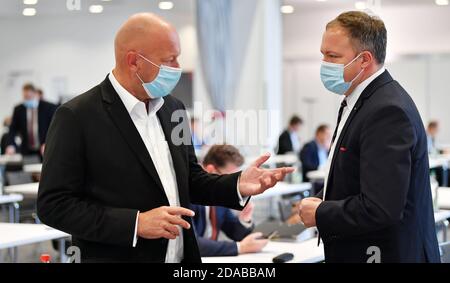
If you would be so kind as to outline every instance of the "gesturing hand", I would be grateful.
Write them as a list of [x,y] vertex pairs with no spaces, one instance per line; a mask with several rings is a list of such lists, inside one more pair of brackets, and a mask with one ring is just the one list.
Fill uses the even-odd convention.
[[243,197],[261,194],[268,189],[274,186],[277,182],[282,181],[287,174],[294,172],[295,169],[292,167],[285,167],[273,169],[265,169],[259,168],[262,164],[270,158],[270,154],[264,154],[257,159],[250,167],[243,171],[240,177],[239,182],[239,191]]
[[174,239],[180,234],[180,230],[178,226],[180,226],[186,229],[190,229],[190,224],[181,218],[182,215],[191,217],[195,215],[194,211],[181,207],[175,207],[164,206],[139,214],[138,221],[137,236],[148,239],[155,239],[159,238]]

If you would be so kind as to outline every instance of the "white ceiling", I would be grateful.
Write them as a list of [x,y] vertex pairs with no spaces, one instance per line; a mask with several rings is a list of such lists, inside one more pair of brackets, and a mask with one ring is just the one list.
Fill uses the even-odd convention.
[[168,13],[192,16],[194,9],[194,0],[171,0],[174,4],[174,8],[169,11],[161,11],[158,7],[159,0],[113,0],[109,1],[93,0],[72,0],[68,2],[80,1],[81,5],[81,11],[69,11],[67,8],[67,0],[38,0],[37,5],[24,5],[22,0],[2,0],[0,6],[0,17],[22,17],[22,12],[25,7],[34,7],[37,11],[37,16],[50,16],[89,15],[89,6],[95,4],[102,4],[104,8],[103,14],[110,15],[120,13],[131,13],[141,11],[150,11],[162,13]]
[[[354,8],[355,2],[362,0],[327,0],[323,1],[313,0],[284,0],[283,2],[300,8],[315,9],[338,8],[343,8],[350,9]],[[420,5],[431,6],[435,6],[435,0],[367,0],[363,0],[363,2],[371,3],[375,3],[379,2],[383,6],[389,7],[396,6],[415,6]]]

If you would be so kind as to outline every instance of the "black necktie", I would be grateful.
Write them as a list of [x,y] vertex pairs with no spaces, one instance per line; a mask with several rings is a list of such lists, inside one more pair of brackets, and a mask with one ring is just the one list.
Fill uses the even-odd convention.
[[334,132],[333,135],[331,144],[333,144],[335,140],[337,133],[340,122],[342,117],[343,111],[344,109],[347,105],[346,99],[344,99],[341,104],[338,114],[337,124]]

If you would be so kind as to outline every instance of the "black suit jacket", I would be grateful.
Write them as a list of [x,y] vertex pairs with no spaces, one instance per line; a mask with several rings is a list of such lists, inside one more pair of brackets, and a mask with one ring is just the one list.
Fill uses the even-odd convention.
[[[168,241],[164,239],[149,240],[140,238],[135,249],[132,245],[137,211],[143,212],[169,204],[161,182],[150,156],[122,101],[107,78],[99,85],[58,108],[48,134],[46,150],[37,202],[38,215],[43,223],[66,232],[72,235],[74,245],[80,247],[82,261],[131,262],[164,262]],[[236,188],[239,173],[221,176],[206,174],[197,162],[192,145],[187,144],[175,145],[171,138],[172,130],[178,126],[187,129],[188,140],[190,136],[188,122],[182,103],[168,95],[163,106],[157,113],[172,155],[181,206],[188,207],[190,202],[208,205],[220,205],[240,209]],[[184,231],[184,262],[200,262],[200,256],[192,228]],[[182,110],[183,116],[179,120],[171,122],[171,114],[177,110]],[[192,223],[191,218],[185,218],[188,222]]]
[[[361,95],[347,121],[337,142],[329,175],[325,201],[318,208],[316,215],[317,226],[324,243],[326,262],[366,262],[372,254],[369,247],[379,247],[382,262],[440,262],[431,196],[426,135],[421,118],[413,101],[404,89],[385,71],[367,86]],[[322,197],[323,191],[318,196]]]
[[288,130],[284,130],[280,136],[279,137],[277,154],[281,154],[280,155],[288,153],[293,151],[293,147],[291,139],[290,140],[290,135]]
[[[21,105],[16,106],[13,113],[12,120],[8,136],[8,140],[7,144],[16,146],[15,141],[16,136],[21,136],[22,142],[20,148],[20,152],[25,155],[29,154],[34,152],[29,147],[28,135],[27,126],[27,109],[23,104],[19,104]],[[51,103],[40,100],[38,108],[38,129],[39,141],[41,145],[45,143],[47,134],[51,121],[56,110],[57,106]]]
[[203,237],[205,232],[207,223],[206,216],[206,210],[205,206],[197,205],[192,205],[191,208],[196,214],[193,218],[194,226],[197,236],[198,243],[201,256],[238,256],[238,251],[236,242],[240,241],[252,232],[253,227],[246,227],[242,225],[239,219],[230,209],[223,207],[215,207],[216,211],[216,227],[218,231],[222,231],[233,241],[217,240],[213,240],[209,238]]
[[307,177],[307,173],[311,171],[317,170],[320,164],[318,153],[318,148],[317,144],[315,140],[314,140],[310,142],[304,145],[304,146],[300,152],[300,159],[302,166],[303,181],[308,182],[309,180]]

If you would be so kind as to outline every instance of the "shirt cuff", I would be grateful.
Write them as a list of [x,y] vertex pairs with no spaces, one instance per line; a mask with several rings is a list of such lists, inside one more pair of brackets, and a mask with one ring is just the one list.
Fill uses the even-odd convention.
[[248,196],[243,198],[240,192],[239,188],[239,184],[240,176],[237,181],[237,186],[236,184],[238,198],[239,200],[239,204],[243,207],[244,207],[249,197]]
[[133,241],[132,246],[135,247],[136,247],[138,237],[137,234],[138,220],[140,211],[138,211],[136,217],[135,227]]

